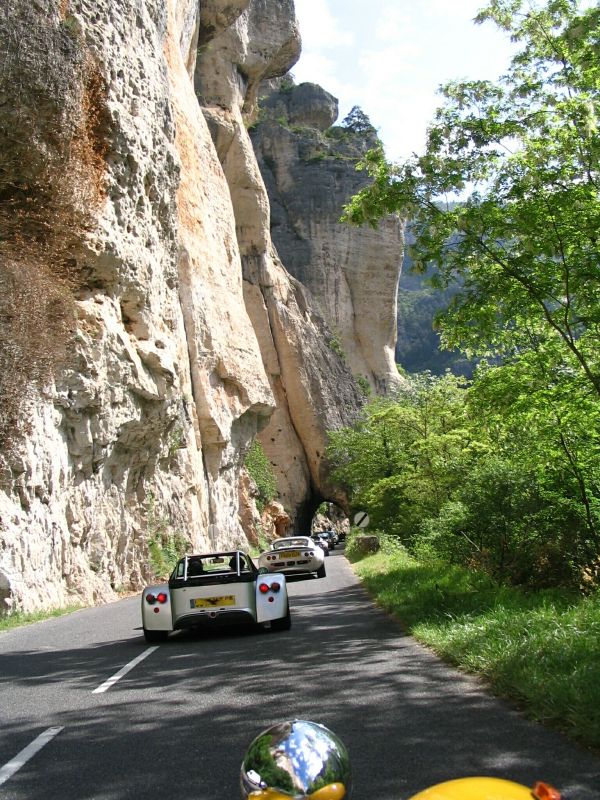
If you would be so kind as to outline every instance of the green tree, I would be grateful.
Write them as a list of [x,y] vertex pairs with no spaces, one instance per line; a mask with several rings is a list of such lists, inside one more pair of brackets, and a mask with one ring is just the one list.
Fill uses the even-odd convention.
[[430,375],[406,376],[407,387],[393,399],[375,401],[364,408],[362,417],[353,427],[330,434],[329,458],[334,467],[333,477],[345,485],[354,506],[367,509],[374,527],[399,537],[404,545],[421,557],[434,557],[485,571],[501,582],[539,586],[592,586],[598,583],[600,568],[600,404],[580,372],[555,367],[556,357],[548,350],[561,347],[556,340],[500,366],[480,366],[472,384],[466,388],[450,373],[439,379]]
[[469,397],[473,415],[486,421],[487,431],[497,452],[501,452],[537,486],[545,508],[533,527],[538,525],[554,548],[559,546],[563,560],[567,558],[576,571],[597,570],[600,550],[600,404],[588,384],[576,369],[566,370],[552,351],[559,349],[558,342],[552,341],[529,351],[501,367],[481,370]]
[[398,535],[408,544],[414,540],[423,518],[436,515],[463,478],[470,460],[482,445],[474,440],[473,433],[466,416],[464,392],[459,379],[449,374],[439,378],[424,374],[407,378],[407,386],[392,400],[375,400],[364,409],[362,417],[353,427],[330,433],[328,457],[334,467],[333,478],[341,483],[349,494],[353,505],[368,510],[374,526]]
[[[437,266],[439,285],[446,286],[458,281],[462,289],[454,298],[441,324],[443,345],[477,355],[522,353],[542,340],[556,339],[560,345],[557,362],[580,371],[596,395],[600,394],[600,305],[598,296],[600,207],[600,139],[597,122],[600,111],[600,61],[598,57],[599,7],[581,12],[575,0],[550,0],[541,8],[523,0],[494,0],[476,17],[479,23],[489,19],[507,32],[520,48],[506,75],[495,82],[477,80],[448,83],[441,91],[445,100],[429,130],[425,154],[395,166],[386,162],[382,150],[371,151],[363,161],[374,182],[350,201],[345,217],[353,223],[376,222],[382,215],[398,210],[414,222],[416,264]],[[469,198],[457,205],[445,201],[467,193]]]
[[355,105],[346,116],[342,123],[343,127],[355,133],[363,134],[366,133],[376,133],[375,129],[368,116],[359,106]]

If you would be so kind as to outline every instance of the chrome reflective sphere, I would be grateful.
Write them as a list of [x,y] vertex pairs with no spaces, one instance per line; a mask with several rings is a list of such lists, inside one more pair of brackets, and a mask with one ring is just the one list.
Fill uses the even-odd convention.
[[349,757],[346,748],[338,737],[323,725],[305,720],[295,720],[279,723],[269,728],[256,737],[249,747],[241,765],[241,795],[244,800],[285,800],[290,797],[299,800],[348,800],[351,796],[351,774]]

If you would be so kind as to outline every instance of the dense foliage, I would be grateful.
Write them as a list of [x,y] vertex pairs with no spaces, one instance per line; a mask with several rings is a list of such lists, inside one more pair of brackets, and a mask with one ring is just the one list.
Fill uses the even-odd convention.
[[379,399],[366,406],[360,420],[353,426],[330,434],[329,458],[334,467],[333,477],[347,490],[354,506],[368,510],[373,526],[396,536],[409,550],[423,558],[436,558],[486,571],[500,582],[538,586],[593,587],[598,581],[600,512],[600,446],[598,440],[600,406],[592,396],[571,394],[568,382],[558,383],[552,393],[533,358],[529,371],[522,364],[479,369],[474,383],[467,388],[451,373],[439,378],[426,374],[406,378],[406,385],[394,399]]
[[[463,290],[456,295],[442,324],[443,342],[471,353],[511,355],[532,349],[548,340],[560,344],[553,351],[565,367],[577,374],[600,396],[599,340],[600,328],[598,231],[600,227],[600,136],[596,122],[600,113],[600,8],[579,14],[575,0],[550,0],[544,9],[532,10],[520,0],[494,0],[478,19],[492,19],[523,46],[506,75],[496,83],[477,81],[451,83],[443,88],[445,102],[429,130],[426,153],[397,166],[387,164],[381,151],[372,151],[364,161],[375,181],[352,200],[346,214],[353,223],[374,222],[385,213],[398,210],[414,221],[416,262],[424,266],[436,265],[441,286],[457,281]],[[443,198],[471,190],[466,202],[444,205]]]
[[[413,221],[415,263],[423,270],[435,268],[437,285],[459,287],[440,323],[443,344],[503,366],[481,367],[468,391],[451,378],[413,380],[396,402],[371,406],[358,426],[332,438],[332,455],[338,466],[338,476],[383,527],[400,535],[411,548],[482,567],[500,579],[536,585],[563,584],[594,585],[600,563],[600,417],[600,253],[597,240],[600,227],[600,137],[597,124],[600,108],[600,7],[580,11],[576,0],[548,0],[543,7],[523,0],[492,0],[477,21],[491,20],[508,32],[520,49],[506,74],[495,83],[483,81],[454,82],[443,88],[444,103],[429,130],[426,153],[397,166],[386,163],[381,151],[372,151],[364,161],[374,182],[352,200],[346,211],[349,221],[375,223],[385,213],[397,210]],[[351,467],[348,457],[359,438],[373,439]]]

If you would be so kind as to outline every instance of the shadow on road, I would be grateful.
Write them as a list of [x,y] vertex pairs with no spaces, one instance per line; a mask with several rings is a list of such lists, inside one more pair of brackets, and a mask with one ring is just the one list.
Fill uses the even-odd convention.
[[[233,800],[239,798],[238,771],[245,748],[260,730],[276,721],[296,717],[313,719],[331,727],[349,747],[355,775],[354,799],[402,800],[431,783],[462,775],[485,774],[507,777],[528,784],[542,778],[565,788],[565,800],[599,800],[600,761],[549,731],[524,721],[516,712],[482,692],[475,682],[454,672],[404,634],[397,623],[372,605],[356,583],[337,588],[328,579],[292,585],[293,628],[290,632],[258,634],[248,630],[201,633],[185,632],[175,635],[105,695],[99,695],[85,717],[72,711],[56,722],[67,726],[52,749],[60,755],[45,765],[47,798],[78,798],[73,772],[83,766],[92,791],[85,797],[106,800],[152,796],[185,800]],[[52,652],[50,673],[47,653],[32,652],[1,655],[0,673],[6,682],[67,682],[90,691],[114,670],[109,647]],[[25,773],[19,777],[17,798],[30,798],[35,790]],[[146,646],[137,636],[121,644],[132,658]],[[123,775],[128,779],[123,795]]]

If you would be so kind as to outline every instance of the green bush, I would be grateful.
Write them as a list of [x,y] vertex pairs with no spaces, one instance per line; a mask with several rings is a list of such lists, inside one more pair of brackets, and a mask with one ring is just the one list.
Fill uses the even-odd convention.
[[257,507],[262,511],[266,505],[277,496],[277,483],[273,469],[259,441],[255,439],[252,444],[246,456],[244,465],[250,476],[257,486],[258,492]]
[[361,537],[370,536],[376,537],[379,543],[380,552],[390,556],[401,554],[405,554],[407,552],[398,537],[388,534],[376,529],[370,529],[366,530],[352,527],[348,533],[344,553],[348,559],[352,564],[365,558],[365,553],[360,543]]
[[359,387],[361,392],[363,396],[367,398],[372,396],[372,389],[370,384],[366,376],[360,375],[356,377],[356,382]]
[[343,360],[345,360],[345,354],[343,350],[342,345],[336,335],[332,335],[327,342],[329,348],[335,353]]
[[146,512],[147,540],[150,563],[154,575],[157,579],[168,576],[179,559],[189,549],[189,542],[184,536],[171,530],[171,519],[165,514],[160,514],[157,509],[155,494],[149,491],[146,500],[145,508]]
[[600,424],[600,404],[573,379],[572,373],[556,372],[560,379],[549,389],[545,375],[522,358],[519,363],[480,370],[468,389],[456,376],[404,375],[405,384],[393,399],[376,399],[366,405],[354,426],[329,433],[328,459],[333,468],[332,477],[347,493],[353,506],[367,510],[373,527],[395,536],[419,558],[438,559],[484,571],[503,583],[536,587],[569,587],[591,592],[600,579],[600,447],[596,433]]

